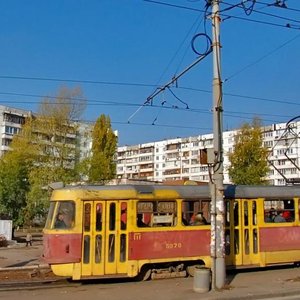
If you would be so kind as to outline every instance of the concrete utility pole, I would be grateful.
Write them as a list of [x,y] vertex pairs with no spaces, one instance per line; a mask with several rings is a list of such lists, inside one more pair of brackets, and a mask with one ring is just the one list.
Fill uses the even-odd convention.
[[212,28],[213,66],[213,132],[214,154],[213,171],[211,187],[211,196],[212,200],[211,209],[211,247],[212,269],[212,289],[220,289],[224,287],[226,278],[225,257],[225,241],[224,237],[225,233],[224,210],[225,212],[224,198],[223,175],[223,140],[222,138],[223,128],[222,111],[223,113],[222,100],[222,91],[221,72],[220,51],[219,28],[220,21],[219,12],[219,0],[211,0],[212,10]]

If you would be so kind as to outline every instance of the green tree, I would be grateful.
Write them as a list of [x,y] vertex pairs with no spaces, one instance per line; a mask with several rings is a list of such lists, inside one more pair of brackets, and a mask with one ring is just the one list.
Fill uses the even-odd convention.
[[0,174],[1,185],[0,196],[0,208],[3,213],[8,213],[16,221],[30,223],[34,217],[45,215],[48,205],[48,196],[47,185],[55,181],[61,181],[65,183],[69,183],[79,178],[76,172],[76,165],[78,162],[77,139],[77,122],[85,107],[85,101],[79,88],[72,89],[62,88],[55,97],[49,97],[42,100],[37,116],[27,118],[25,123],[22,127],[20,134],[14,136],[11,145],[12,151],[6,154],[1,161]]
[[252,124],[247,123],[243,124],[235,137],[234,149],[232,153],[229,153],[230,166],[228,170],[230,178],[234,184],[243,184],[252,185],[267,184],[266,177],[269,170],[268,161],[267,163],[268,150],[263,145],[260,119],[254,119]]
[[43,155],[39,157],[41,158],[40,164],[49,169],[50,165],[54,177],[57,177],[57,168],[59,170],[58,174],[63,175],[62,169],[69,173],[68,170],[73,169],[78,161],[78,155],[76,147],[77,142],[76,137],[78,126],[76,122],[79,119],[85,108],[86,103],[82,96],[81,90],[77,88],[73,89],[61,88],[56,97],[46,98],[40,103],[38,115],[33,124],[34,124],[32,131],[35,133],[35,137],[34,142],[40,146],[40,150]]
[[7,217],[13,220],[14,225],[19,225],[23,223],[24,219],[22,212],[25,208],[27,199],[26,195],[30,188],[28,178],[28,174],[29,170],[28,166],[24,161],[24,157],[10,153],[7,153],[1,158],[0,163],[0,212],[2,217]]
[[92,146],[91,157],[84,162],[87,166],[88,171],[87,172],[89,181],[96,183],[96,182],[104,184],[115,177],[116,171],[116,165],[114,160],[114,156],[116,151],[117,143],[117,137],[113,131],[111,127],[111,122],[109,117],[102,114],[97,120],[94,126],[92,133]]
[[30,186],[29,177],[30,171],[34,164],[35,157],[37,157],[38,151],[37,147],[30,142],[31,134],[31,119],[29,118],[22,128],[22,135],[15,135],[10,146],[13,151],[9,151],[2,156],[0,160],[0,211],[2,215],[11,218],[16,226],[23,224],[25,217],[24,211],[27,203],[27,195],[30,190]]
[[31,123],[31,144],[34,144],[39,150],[39,155],[36,156],[34,166],[30,171],[29,176],[30,190],[28,194],[26,210],[26,219],[31,220],[36,216],[43,217],[47,210],[49,197],[47,187],[49,183],[60,181],[67,183],[78,180],[79,176],[76,171],[76,165],[78,164],[77,139],[77,134],[78,126],[76,121],[80,118],[86,106],[86,102],[79,88],[70,89],[63,87],[59,91],[55,97],[47,97],[43,99],[39,107],[38,114]]

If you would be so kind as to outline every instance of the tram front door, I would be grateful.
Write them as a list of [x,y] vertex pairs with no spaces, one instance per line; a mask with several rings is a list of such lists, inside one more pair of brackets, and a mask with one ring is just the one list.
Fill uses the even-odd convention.
[[128,239],[127,234],[127,203],[120,201],[83,201],[83,214],[82,229],[83,233],[82,242],[82,251],[81,274],[83,276],[93,276],[117,274],[123,274],[127,272],[126,260],[127,260],[127,244]]
[[243,199],[236,201],[230,201],[226,202],[227,212],[225,232],[225,241],[226,263],[228,265],[239,266],[246,265],[254,265],[259,264],[259,260],[258,245],[259,241],[257,221],[257,205],[256,200]]

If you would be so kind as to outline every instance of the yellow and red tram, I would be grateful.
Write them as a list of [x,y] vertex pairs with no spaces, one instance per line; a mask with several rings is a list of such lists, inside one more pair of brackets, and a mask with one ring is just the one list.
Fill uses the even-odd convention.
[[[44,258],[56,275],[69,277],[75,280],[93,278],[118,277],[133,277],[138,276],[143,279],[192,274],[195,266],[200,264],[210,267],[211,263],[210,252],[210,194],[208,186],[188,185],[177,186],[157,185],[136,185],[88,186],[72,186],[52,191],[49,212],[44,231]],[[300,186],[239,186],[227,185],[224,192],[225,208],[225,245],[226,263],[227,267],[263,266],[286,263],[300,262]],[[194,222],[199,211],[207,222]]]

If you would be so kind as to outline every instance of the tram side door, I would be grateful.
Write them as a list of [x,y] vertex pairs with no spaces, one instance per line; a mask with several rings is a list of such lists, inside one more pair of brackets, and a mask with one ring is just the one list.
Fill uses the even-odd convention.
[[105,239],[105,245],[106,243],[104,260],[105,266],[104,270],[105,274],[127,274],[127,257],[128,249],[127,218],[127,202],[119,201],[108,201],[106,206]]
[[240,225],[239,230],[239,242],[240,248],[238,261],[239,261],[241,265],[254,265],[259,263],[258,242],[258,236],[257,213],[257,201],[253,199],[246,199],[248,200],[242,199],[244,200],[239,201],[240,206],[239,209],[240,214],[239,215],[239,221]]
[[[127,203],[125,202],[111,201],[102,201],[84,201],[83,206],[83,214],[82,229],[83,233],[82,242],[82,252],[81,275],[84,276],[99,276],[109,274],[120,274],[126,272],[127,248]],[[125,226],[121,225],[125,222]],[[125,211],[126,215],[124,216]]]

